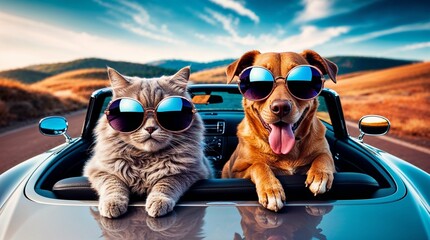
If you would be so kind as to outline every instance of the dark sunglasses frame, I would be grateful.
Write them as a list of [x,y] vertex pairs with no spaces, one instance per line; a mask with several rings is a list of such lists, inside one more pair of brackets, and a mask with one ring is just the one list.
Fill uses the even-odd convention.
[[[136,129],[129,131],[121,131],[114,128],[108,118],[107,119],[108,122],[112,129],[113,129],[119,132],[126,133],[132,133],[137,131],[142,128],[142,127],[146,121],[149,113],[153,113],[152,114],[156,122],[163,130],[174,133],[180,133],[185,131],[189,129],[192,125],[195,119],[195,115],[197,111],[197,110],[192,102],[186,98],[182,96],[170,96],[163,99],[159,102],[155,108],[149,107],[151,108],[146,108],[137,100],[133,98],[125,97],[117,98],[111,101],[108,105],[104,113],[105,113],[106,117],[110,114],[109,109],[112,104],[116,101],[123,99],[127,99],[131,100],[135,102],[141,106],[143,110],[142,115],[143,113],[143,118],[142,122]],[[188,126],[184,129],[176,131],[167,129],[166,127],[162,126],[158,120],[157,115],[157,110],[161,103],[168,100],[174,98],[179,98],[188,102],[189,102],[192,107],[192,118]]]
[[[260,68],[265,70],[269,72],[273,78],[272,87],[271,91],[265,97],[258,99],[251,99],[247,98],[248,100],[255,101],[261,101],[267,99],[271,94],[274,90],[276,86],[276,81],[279,79],[284,79],[287,89],[290,94],[297,99],[305,101],[308,101],[314,99],[319,96],[319,95],[322,91],[324,87],[325,78],[321,71],[316,67],[311,65],[298,65],[290,70],[285,77],[279,76],[275,77],[272,72],[268,69],[264,67],[260,66],[250,66],[242,70],[240,74],[239,75],[238,86],[239,90],[244,97],[246,98],[240,87],[241,79],[240,81],[241,76],[246,70],[254,68]],[[302,98],[298,97],[290,91],[287,81],[288,75],[295,69],[301,67],[310,67],[318,71],[321,76],[321,88],[316,96],[315,96],[311,98]]]

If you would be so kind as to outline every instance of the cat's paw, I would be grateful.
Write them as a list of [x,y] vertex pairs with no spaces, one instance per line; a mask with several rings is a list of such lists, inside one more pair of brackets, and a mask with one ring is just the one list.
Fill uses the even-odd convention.
[[175,226],[176,223],[177,225],[177,216],[173,210],[170,214],[164,217],[160,218],[156,218],[150,217],[146,218],[146,223],[147,225],[152,231],[157,232],[167,231],[169,229]]
[[146,203],[146,210],[149,216],[154,217],[159,217],[164,215],[172,211],[175,205],[175,201],[173,199],[166,195],[161,193],[155,193],[150,193],[147,198]]
[[99,203],[99,212],[101,216],[109,218],[114,218],[118,217],[126,212],[128,207],[128,201],[123,199],[115,198],[100,198]]

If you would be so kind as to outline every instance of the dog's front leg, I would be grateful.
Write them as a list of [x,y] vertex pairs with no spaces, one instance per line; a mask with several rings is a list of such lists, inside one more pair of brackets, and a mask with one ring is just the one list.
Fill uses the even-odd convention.
[[249,176],[256,186],[259,202],[261,205],[268,209],[276,212],[283,208],[284,202],[286,199],[284,190],[279,180],[275,176],[269,166],[263,163],[257,163],[248,168]]
[[310,191],[316,196],[318,194],[322,194],[331,189],[334,177],[333,176],[335,169],[333,161],[329,154],[320,154],[313,162],[307,174],[307,178],[305,183],[307,188],[309,186]]

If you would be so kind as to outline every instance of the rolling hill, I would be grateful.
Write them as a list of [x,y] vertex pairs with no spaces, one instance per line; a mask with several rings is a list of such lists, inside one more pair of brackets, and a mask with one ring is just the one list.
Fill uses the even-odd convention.
[[53,74],[32,70],[23,68],[21,69],[17,69],[2,71],[0,73],[0,78],[2,78],[14,80],[19,81],[23,83],[31,83],[39,81],[52,75]]
[[[144,64],[135,63],[120,61],[114,61],[96,58],[89,58],[85,59],[81,59],[68,62],[34,65],[22,68],[9,70],[0,72],[0,77],[16,80],[25,83],[33,83],[44,79],[51,76],[73,70],[84,69],[106,69],[107,65],[126,75],[132,76],[151,77],[174,74],[176,71],[185,66],[190,66],[193,73],[226,66],[235,60],[233,59],[227,59],[209,62],[198,62],[182,60],[167,60],[151,62]],[[409,64],[415,61],[379,58],[347,56],[345,57],[333,57],[329,59],[335,62],[339,67],[339,74],[344,74],[361,71],[376,70]]]
[[[374,71],[384,69],[416,63],[418,61],[403,60],[382,58],[366,57],[344,56],[346,57],[333,57],[329,59],[337,64],[339,68],[339,72],[338,74],[340,78],[348,78],[356,75],[360,75]],[[193,73],[191,76],[191,81],[198,83],[226,83],[225,71],[225,67],[234,60],[229,60],[228,64]],[[170,67],[175,67],[174,63],[178,63],[177,68],[180,64],[180,61],[170,61],[169,64]],[[186,63],[192,63],[191,61]]]
[[[337,85],[328,81],[326,86],[335,90],[340,94],[344,109],[344,114],[348,119],[356,121],[365,114],[377,114],[387,116],[391,121],[392,125],[391,134],[399,136],[430,145],[430,131],[427,125],[430,120],[430,62],[416,63],[401,60],[347,57],[331,58],[340,66],[340,72],[349,72],[339,76]],[[0,72],[0,127],[7,125],[11,122],[37,118],[51,114],[62,114],[66,112],[84,108],[87,103],[89,95],[95,90],[109,85],[106,72],[106,64],[127,75],[148,76],[172,75],[176,70],[141,64],[109,61],[101,59],[91,58],[64,63],[35,65],[25,68]],[[191,81],[197,83],[226,83],[225,62],[221,61],[212,64],[222,66],[200,71],[193,71]],[[193,69],[194,62],[180,62],[175,60],[179,67],[191,64]]]
[[73,97],[78,99],[82,102],[87,102],[90,96],[94,90],[101,88],[108,87],[110,83],[107,76],[106,69],[102,68],[93,68],[91,69],[83,69],[73,70],[61,73],[47,78],[41,81],[31,84],[32,87],[49,90],[54,96],[61,97]]
[[55,75],[61,73],[72,70],[82,69],[97,68],[101,68],[106,69],[107,66],[114,68],[120,72],[126,75],[135,76],[150,77],[172,74],[176,71],[169,69],[165,69],[160,67],[150,66],[146,64],[133,63],[129,62],[119,61],[113,61],[104,59],[94,58],[88,58],[86,59],[81,59],[69,62],[50,64],[33,65],[25,68],[31,70],[47,73]]
[[34,65],[22,68],[0,72],[0,77],[7,78],[26,83],[33,83],[41,80],[47,77],[73,70],[86,69],[106,69],[107,66],[114,68],[123,74],[131,76],[152,77],[164,75],[170,75],[175,73],[175,70],[154,66],[150,66],[146,64],[133,63],[120,61],[113,61],[104,59],[92,58],[85,59],[81,59],[73,61],[60,63],[46,64]]
[[347,119],[358,121],[364,114],[376,114],[385,116],[390,119],[392,126],[390,132],[398,136],[405,137],[411,140],[425,142],[430,145],[430,128],[427,126],[430,121],[430,81],[430,62],[418,63],[382,70],[365,73],[347,78],[341,78],[336,85],[329,80],[325,86],[338,92],[341,98],[344,113]]
[[53,114],[60,114],[81,109],[86,106],[86,102],[81,101],[72,96],[69,96],[60,98],[53,95],[45,89],[34,87],[12,80],[0,78],[0,127],[5,126],[12,122],[19,121],[24,121]]
[[198,72],[192,73],[190,77],[190,81],[194,83],[226,83],[225,65],[221,67],[217,67],[212,69],[205,70]]
[[369,57],[347,56],[340,56],[336,57],[328,57],[328,59],[332,61],[338,65],[339,69],[339,75],[352,73],[362,71],[377,70],[395,67],[399,66],[406,65],[417,62],[418,61],[405,60],[395,59],[381,58]]
[[93,68],[91,69],[83,69],[73,70],[54,75],[32,84],[26,84],[12,79],[0,78],[0,128],[15,122],[24,121],[55,114],[57,115],[85,108],[92,92],[97,89],[109,86],[109,82],[105,68]]
[[[350,120],[357,122],[363,116],[367,114],[376,114],[386,116],[391,120],[392,127],[389,133],[424,146],[430,146],[430,128],[427,126],[430,121],[430,77],[430,62],[420,62],[379,70],[374,70],[362,71],[339,75],[337,84],[327,80],[325,87],[331,88],[338,92],[341,97],[345,117]],[[224,67],[215,68],[191,74],[191,80],[196,83],[226,83],[225,71]]]
[[[376,70],[405,65],[413,63],[417,61],[395,59],[381,58],[369,57],[349,56],[339,56],[335,57],[328,57],[328,59],[336,63],[339,67],[339,74],[346,74],[361,71]],[[150,62],[146,64],[153,66],[157,66],[165,68],[178,70],[185,66],[191,66],[192,72],[196,72],[204,70],[210,70],[214,68],[226,66],[236,60],[234,59],[226,59],[217,61],[202,63],[203,62],[198,62],[179,60],[169,60]]]

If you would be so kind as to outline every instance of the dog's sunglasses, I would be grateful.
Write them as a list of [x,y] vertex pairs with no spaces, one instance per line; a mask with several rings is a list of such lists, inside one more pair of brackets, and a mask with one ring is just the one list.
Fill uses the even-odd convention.
[[124,133],[131,133],[141,128],[150,113],[154,115],[155,120],[161,128],[167,131],[174,132],[176,133],[186,131],[191,126],[195,116],[196,110],[193,104],[185,98],[180,96],[172,96],[165,98],[159,102],[155,108],[144,108],[137,100],[130,98],[119,98],[112,101],[108,106],[105,112],[108,122],[113,129]]
[[259,66],[251,66],[244,69],[239,75],[239,83],[238,81],[239,90],[246,99],[254,101],[258,101],[266,99],[271,94],[275,87],[277,79],[285,79],[287,88],[291,95],[300,100],[310,100],[316,98],[322,90],[324,85],[324,79],[323,75],[319,69],[310,65],[298,65],[289,71],[286,77],[275,77],[270,70]]

